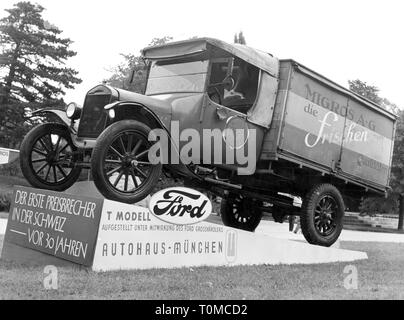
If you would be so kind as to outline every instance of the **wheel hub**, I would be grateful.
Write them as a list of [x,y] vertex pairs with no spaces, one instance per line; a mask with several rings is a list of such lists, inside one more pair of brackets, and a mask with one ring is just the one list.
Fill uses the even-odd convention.
[[50,164],[51,164],[55,163],[57,159],[56,158],[56,152],[52,151],[51,151],[47,154],[46,159],[46,161]]
[[127,167],[126,168],[131,166],[132,165],[132,161],[134,161],[131,156],[126,154],[126,156],[125,154],[122,160],[122,163],[123,167]]
[[331,218],[331,214],[328,213],[323,211],[322,213],[321,211],[321,215],[320,218],[323,223],[325,223],[329,222]]

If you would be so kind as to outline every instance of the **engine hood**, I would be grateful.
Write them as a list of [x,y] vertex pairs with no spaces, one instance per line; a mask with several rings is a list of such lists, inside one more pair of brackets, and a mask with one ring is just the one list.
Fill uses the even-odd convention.
[[202,99],[203,94],[199,93],[178,93],[164,94],[149,96],[136,93],[120,89],[108,87],[112,92],[113,90],[116,97],[115,102],[105,106],[105,109],[109,109],[114,108],[115,105],[122,102],[133,103],[139,104],[144,106],[156,114],[164,122],[171,120],[173,111],[173,107],[180,105],[195,99]]

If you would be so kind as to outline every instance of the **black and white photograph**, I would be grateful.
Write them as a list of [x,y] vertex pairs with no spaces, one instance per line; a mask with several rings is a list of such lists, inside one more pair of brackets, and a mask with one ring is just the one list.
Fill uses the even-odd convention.
[[400,74],[404,74],[403,1],[387,0],[184,1],[92,0],[2,0],[0,4],[0,300],[124,300],[154,303],[143,306],[148,319],[237,318],[256,314],[253,301],[306,300],[399,300],[404,299],[404,98]]

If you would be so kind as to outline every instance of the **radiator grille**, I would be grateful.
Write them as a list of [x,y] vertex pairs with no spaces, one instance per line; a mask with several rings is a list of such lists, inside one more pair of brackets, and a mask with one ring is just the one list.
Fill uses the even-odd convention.
[[104,129],[106,125],[107,115],[104,109],[104,106],[111,102],[111,95],[96,95],[87,95],[82,112],[82,113],[78,130],[78,137],[97,138]]

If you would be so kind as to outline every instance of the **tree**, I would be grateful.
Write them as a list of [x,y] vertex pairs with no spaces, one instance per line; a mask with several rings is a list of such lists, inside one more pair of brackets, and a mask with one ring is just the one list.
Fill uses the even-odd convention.
[[379,96],[379,90],[376,86],[370,85],[363,81],[358,79],[354,80],[348,80],[350,90],[366,98],[371,101],[392,112],[398,114],[400,110],[397,105],[391,102],[387,99]]
[[398,117],[396,125],[396,132],[394,142],[394,148],[392,161],[391,176],[391,180],[390,185],[396,194],[404,194],[404,111],[400,110],[398,114]]
[[382,98],[379,97],[379,89],[375,86],[369,85],[365,82],[362,81],[358,79],[354,80],[350,80],[348,81],[350,90],[368,99],[377,104],[380,104]]
[[390,184],[394,193],[400,202],[399,206],[400,214],[399,226],[397,227],[402,230],[404,226],[404,162],[404,111],[399,110],[398,117],[396,127],[396,131],[394,143],[394,147],[392,163]]
[[234,36],[234,43],[243,44],[241,45],[246,45],[246,41],[242,31],[241,30],[237,36],[237,32]]
[[[104,80],[104,82],[114,87],[139,93],[143,93],[145,89],[147,72],[147,67],[142,57],[138,55],[132,54],[120,54],[123,58],[123,62],[119,64],[119,65],[112,69],[113,75],[108,79]],[[162,45],[172,40],[172,37],[166,36],[162,38],[153,38],[148,46],[153,46]]]
[[1,61],[0,78],[0,145],[10,145],[15,148],[22,136],[22,131],[26,131],[27,127],[28,113],[35,109],[47,106],[64,106],[63,96],[66,90],[74,88],[74,84],[82,83],[77,76],[78,72],[66,66],[66,60],[77,53],[69,49],[72,42],[70,39],[59,37],[62,31],[42,18],[42,14],[44,10],[42,6],[28,2],[18,2],[10,9],[5,10],[9,15],[0,20],[0,41],[1,45],[0,52]]
[[161,38],[157,37],[153,38],[151,42],[148,45],[148,47],[156,46],[161,45],[163,45],[173,40],[174,39],[170,36],[165,36]]
[[130,91],[139,93],[143,93],[145,89],[146,81],[146,74],[147,72],[145,63],[141,57],[133,54],[120,54],[123,58],[123,62],[122,62],[111,70],[114,74],[108,79],[104,80],[104,82],[114,87],[119,88]]

